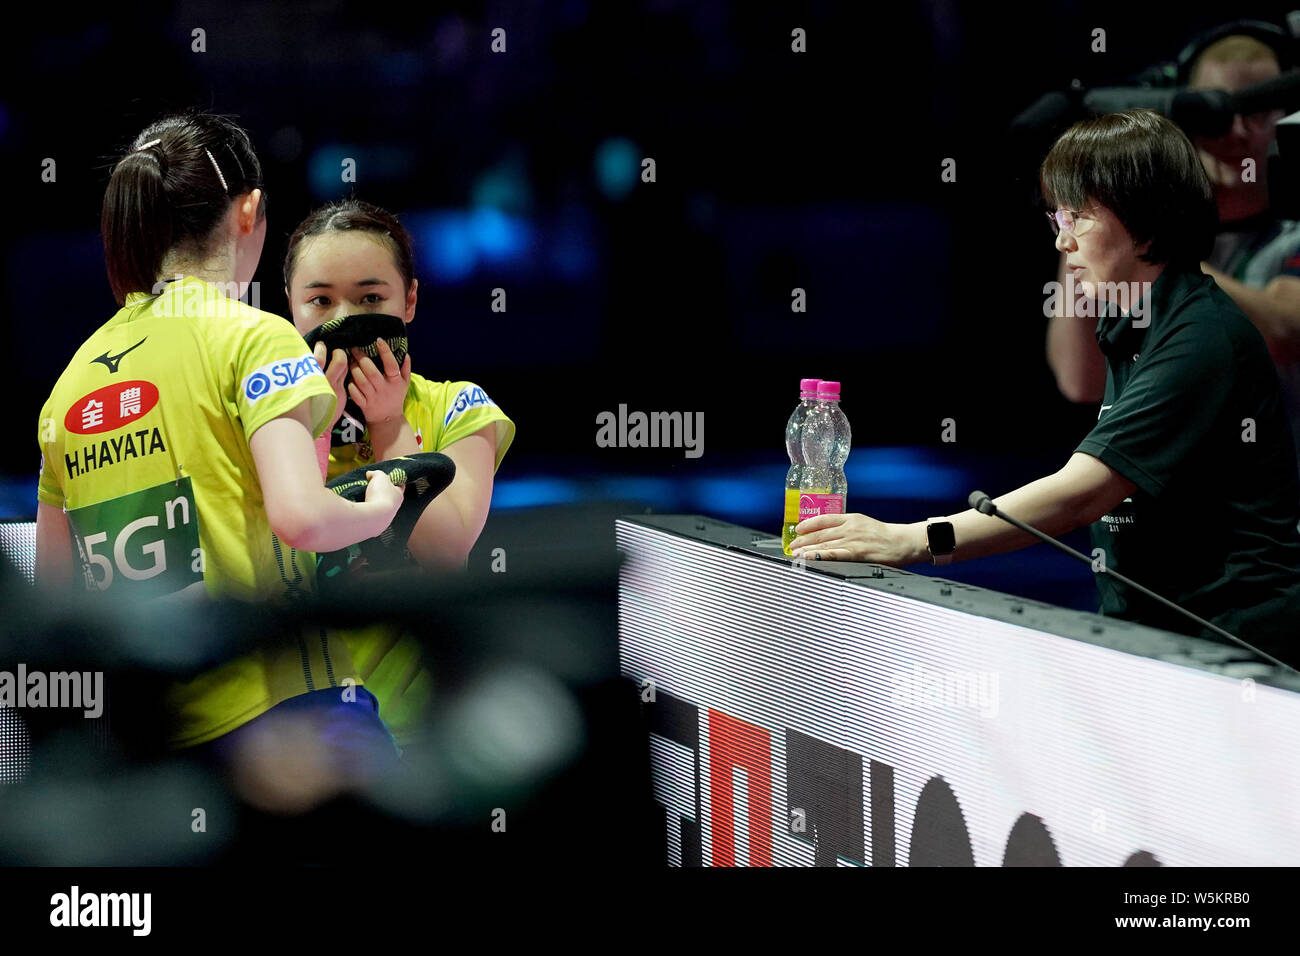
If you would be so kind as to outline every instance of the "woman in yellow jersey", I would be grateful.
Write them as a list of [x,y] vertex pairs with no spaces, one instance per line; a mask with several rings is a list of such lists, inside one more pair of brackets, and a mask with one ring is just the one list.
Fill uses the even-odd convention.
[[[456,463],[455,481],[424,510],[407,545],[413,557],[425,568],[461,568],[487,520],[495,472],[514,437],[515,425],[478,385],[467,381],[432,381],[411,373],[409,354],[399,368],[384,339],[377,340],[382,368],[355,349],[349,358],[337,349],[328,366],[331,381],[342,382],[345,363],[352,374],[346,390],[363,414],[365,429],[359,436],[336,427],[328,465],[330,479],[361,465],[418,451],[440,451]],[[395,315],[409,323],[414,319],[418,295],[409,233],[390,212],[350,198],[320,208],[307,217],[291,235],[285,263],[286,290],[295,327],[304,335],[331,319],[368,312]],[[418,643],[385,626],[345,634],[355,663],[380,702],[380,713],[400,745],[411,742],[432,689],[430,675],[422,668]],[[344,395],[341,384],[335,422],[342,414]]]
[[[402,502],[401,492],[377,471],[362,503],[350,503],[324,488],[312,439],[332,423],[337,392],[290,323],[237,301],[253,277],[266,233],[261,168],[246,133],[228,118],[193,112],[162,119],[141,132],[113,169],[103,202],[102,227],[109,281],[121,309],[77,350],[42,409],[39,436],[43,457],[37,499],[37,584],[58,587],[81,582],[116,599],[206,596],[277,602],[313,588],[314,556],[297,554],[343,548],[384,531]],[[174,687],[168,699],[173,747],[231,743],[232,732],[276,723],[264,717],[276,707],[319,706],[333,714],[341,697],[357,695],[357,687],[333,690],[358,676],[341,641],[318,628],[318,633],[289,636]],[[341,722],[383,730],[372,697],[362,692]]]

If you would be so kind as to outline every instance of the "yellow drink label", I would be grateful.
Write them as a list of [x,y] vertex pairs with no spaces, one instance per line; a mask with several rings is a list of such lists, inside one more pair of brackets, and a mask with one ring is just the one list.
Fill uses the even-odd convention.
[[799,514],[800,492],[798,489],[787,489],[785,493],[784,516],[783,523],[788,525],[793,524],[797,524],[800,519]]

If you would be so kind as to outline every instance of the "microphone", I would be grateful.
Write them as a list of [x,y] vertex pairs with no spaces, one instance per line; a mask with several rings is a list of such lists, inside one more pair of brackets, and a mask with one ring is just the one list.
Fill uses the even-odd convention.
[[[1241,646],[1274,664],[1292,671],[1297,671],[1294,667],[1254,647],[1223,629],[1185,609],[1102,564],[1101,572],[1109,575],[1124,584],[1193,621],[1199,625]],[[991,497],[980,491],[973,491],[968,498],[968,506],[984,515],[997,517],[1095,569],[1092,559],[1050,536],[1000,510],[994,503]]]
[[1168,117],[1186,130],[1210,136],[1222,135],[1231,127],[1234,115],[1232,95],[1222,90],[1195,90],[1168,88],[1098,87],[1091,90],[1083,96],[1084,105],[1096,114],[1111,113],[1139,107],[1151,109]]
[[1245,114],[1271,109],[1281,109],[1287,112],[1293,111],[1300,103],[1300,70],[1292,70],[1237,92],[1231,95],[1233,113]]
[[1051,92],[1042,96],[1013,119],[1010,125],[1011,133],[1023,135],[1051,129],[1075,118],[1078,107],[1077,97],[1072,98],[1070,94],[1059,92]]

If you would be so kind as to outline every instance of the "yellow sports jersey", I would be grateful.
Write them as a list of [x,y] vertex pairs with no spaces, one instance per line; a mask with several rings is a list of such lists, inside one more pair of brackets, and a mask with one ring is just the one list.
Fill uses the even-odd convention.
[[[366,687],[379,700],[380,714],[401,747],[411,742],[414,731],[433,697],[432,675],[422,666],[420,644],[413,638],[387,625],[377,625],[344,633],[345,642]],[[433,382],[413,373],[404,405],[404,415],[413,430],[421,451],[439,451],[493,423],[495,427],[496,450],[494,468],[499,466],[515,435],[515,425],[481,388],[470,382]],[[360,442],[331,449],[329,479],[374,461],[367,430]]]
[[[314,555],[301,555],[273,538],[249,442],[258,427],[308,401],[313,435],[319,435],[332,419],[335,394],[300,335],[286,320],[243,304],[196,277],[184,277],[156,296],[129,294],[123,308],[81,345],[43,406],[38,436],[43,456],[37,499],[65,511],[87,587],[129,598],[155,598],[200,583],[209,595],[252,601],[279,600],[314,588]],[[235,728],[288,698],[354,677],[350,658],[338,637],[321,632],[234,660],[172,688],[167,702],[176,720],[175,747],[203,743]]]
[[[496,449],[495,468],[499,466],[514,437],[515,425],[487,395],[482,388],[469,381],[447,382],[433,382],[412,373],[402,412],[413,431],[420,451],[442,451],[453,443],[478,431],[489,424],[495,424]],[[368,430],[361,435],[361,441],[331,449],[328,475],[329,481],[348,471],[374,462]]]

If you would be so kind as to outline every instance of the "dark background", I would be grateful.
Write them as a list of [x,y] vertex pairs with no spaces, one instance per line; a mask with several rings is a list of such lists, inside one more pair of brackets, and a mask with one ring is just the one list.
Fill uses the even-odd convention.
[[[92,20],[51,16],[7,46],[0,135],[11,217],[3,234],[10,440],[0,444],[4,514],[34,515],[38,409],[79,342],[114,313],[97,229],[110,166],[134,135],[162,112],[193,105],[236,115],[250,132],[266,173],[270,228],[259,272],[262,308],[286,315],[281,268],[287,234],[315,205],[350,193],[397,211],[415,234],[421,305],[411,330],[414,370],[432,379],[473,379],[515,420],[519,433],[499,472],[493,522],[512,510],[600,498],[627,502],[629,510],[697,511],[777,533],[786,458],[781,435],[803,375],[841,380],[855,445],[848,466],[850,509],[906,522],[959,510],[975,486],[995,495],[1061,466],[1097,414],[1060,398],[1044,359],[1043,283],[1054,278],[1056,255],[1035,191],[1037,156],[1014,147],[1007,122],[1041,94],[1070,84],[1111,85],[1174,55],[1196,31],[1241,16],[1282,21],[1287,4],[1037,3],[1018,13],[970,2],[778,3],[558,0],[546,3],[449,2],[430,8],[349,2],[279,5],[226,1],[114,7]],[[943,570],[946,576],[1081,607],[1094,607],[1090,574],[1042,549]],[[631,410],[705,412],[704,457],[688,460],[680,449],[597,449],[595,415],[623,404]],[[338,181],[342,156],[357,159],[357,184]],[[656,159],[658,182],[639,183],[640,157]],[[808,313],[790,312],[792,287],[807,289]],[[490,289],[506,288],[508,312],[490,312]],[[806,29],[808,53],[790,52],[792,28]],[[489,52],[493,28],[506,29],[507,53]],[[57,182],[41,182],[43,158],[57,160]],[[941,442],[942,419],[955,418],[957,442]],[[1106,30],[1106,53],[1090,52],[1094,27]],[[192,29],[206,30],[206,53],[191,52]],[[956,159],[956,183],[941,182],[941,162]]]

